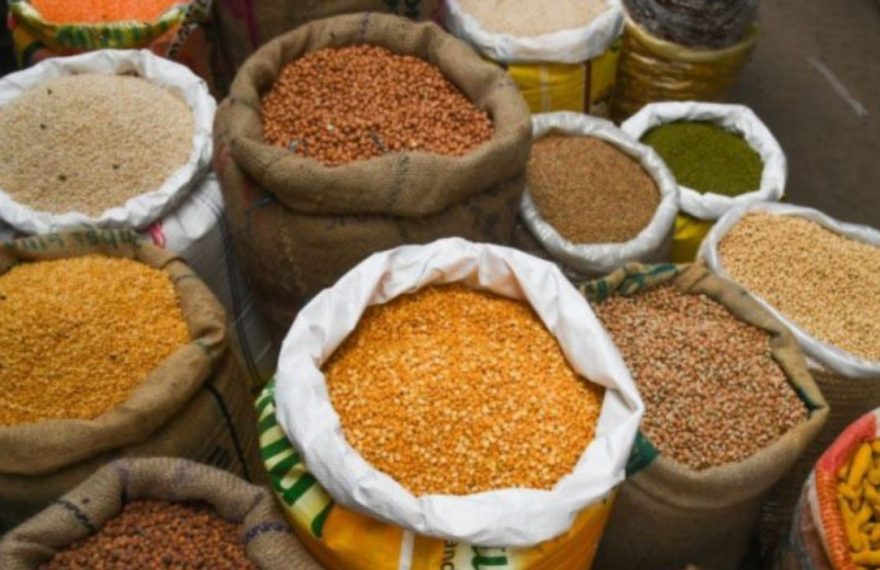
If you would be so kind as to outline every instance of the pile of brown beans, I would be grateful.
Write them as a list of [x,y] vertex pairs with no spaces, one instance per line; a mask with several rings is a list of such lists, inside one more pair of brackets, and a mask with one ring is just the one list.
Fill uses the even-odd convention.
[[119,515],[110,520],[96,533],[67,547],[41,566],[41,570],[91,570],[95,569],[118,570],[175,568],[179,569],[244,570],[257,568],[247,557],[239,525],[220,518],[210,506],[199,503],[174,503],[158,500],[142,500],[126,504]]
[[358,45],[339,48],[327,48],[312,52],[286,65],[275,83],[262,100],[263,132],[266,142],[287,148],[299,155],[313,158],[330,167],[398,151],[422,151],[445,155],[463,155],[491,138],[493,127],[487,113],[479,110],[434,66],[416,57],[396,54],[378,46]]
[[726,308],[704,295],[682,293],[673,286],[666,285],[632,297],[615,296],[593,307],[615,342],[632,374],[646,405],[641,430],[661,454],[697,470],[743,460],[766,447],[807,417],[806,409],[771,354],[768,333],[737,319]]

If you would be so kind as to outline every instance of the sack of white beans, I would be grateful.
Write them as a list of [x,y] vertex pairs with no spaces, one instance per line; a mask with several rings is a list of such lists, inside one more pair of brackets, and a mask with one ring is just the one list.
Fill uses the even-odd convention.
[[777,495],[768,505],[762,537],[766,547],[774,547],[788,522],[800,488],[819,455],[847,425],[864,414],[880,406],[880,231],[870,227],[840,222],[814,209],[787,204],[754,204],[733,209],[718,221],[701,246],[700,255],[714,271],[740,284],[763,306],[788,326],[808,357],[811,371],[832,409],[828,423],[798,465],[779,487]]

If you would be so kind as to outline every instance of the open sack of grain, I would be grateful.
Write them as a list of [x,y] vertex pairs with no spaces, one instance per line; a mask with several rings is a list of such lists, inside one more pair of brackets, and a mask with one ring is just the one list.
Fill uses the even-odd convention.
[[680,188],[681,215],[677,218],[671,260],[675,262],[693,262],[700,245],[716,220],[735,207],[756,202],[778,202],[783,196],[787,175],[786,157],[778,142],[766,126],[747,106],[698,102],[666,102],[648,105],[620,126],[625,133],[656,150],[668,167]]
[[607,273],[629,261],[658,262],[667,260],[672,240],[673,226],[678,209],[678,187],[664,164],[651,149],[638,143],[607,121],[575,113],[548,113],[534,116],[532,120],[534,143],[528,165],[526,191],[523,196],[520,216],[542,247],[576,274],[591,276]]
[[596,558],[595,570],[678,570],[691,563],[710,570],[737,570],[747,551],[761,517],[761,508],[773,485],[785,475],[825,423],[829,408],[807,369],[806,359],[788,329],[740,288],[697,264],[689,266],[630,264],[604,278],[582,285],[582,290],[628,366],[646,407],[635,449]]
[[722,217],[706,238],[699,254],[712,269],[740,284],[760,303],[788,326],[809,358],[811,371],[831,407],[828,423],[798,466],[780,485],[775,498],[769,505],[763,537],[767,544],[775,544],[783,527],[787,525],[800,487],[817,457],[847,425],[862,415],[880,406],[880,231],[869,227],[839,222],[813,209],[793,205],[773,204],[755,204],[737,208]]
[[533,113],[569,111],[608,116],[610,98],[615,80],[623,15],[619,0],[565,0],[554,2],[552,6],[529,0],[447,0],[444,12],[445,26],[455,35],[472,45],[481,55],[503,67],[517,84]]
[[190,461],[163,457],[159,458],[117,460],[105,466],[37,515],[9,533],[0,542],[0,566],[6,570],[89,568],[197,568],[249,570],[274,570],[285,568],[300,570],[321,570],[319,566],[291,533],[268,489],[252,485],[229,473]]
[[254,413],[240,364],[228,347],[226,314],[204,283],[175,255],[139,241],[131,231],[91,230],[26,238],[0,245],[0,355],[0,519],[0,528],[12,526],[58,498],[113,458],[123,456],[171,455],[211,463],[254,481],[264,476],[259,460]]
[[302,309],[283,344],[277,377],[257,402],[261,446],[270,478],[291,524],[315,557],[329,567],[339,569],[431,569],[445,566],[493,565],[529,569],[576,569],[589,567],[627,461],[643,408],[626,368],[584,300],[553,264],[508,248],[450,238],[424,246],[407,246],[372,255]]
[[215,167],[222,185],[237,248],[263,311],[282,337],[304,303],[372,253],[407,243],[425,243],[452,236],[497,243],[509,242],[524,182],[524,172],[531,142],[528,108],[505,72],[481,60],[473,51],[432,24],[415,24],[401,17],[359,13],[312,22],[265,45],[244,64],[217,115]]

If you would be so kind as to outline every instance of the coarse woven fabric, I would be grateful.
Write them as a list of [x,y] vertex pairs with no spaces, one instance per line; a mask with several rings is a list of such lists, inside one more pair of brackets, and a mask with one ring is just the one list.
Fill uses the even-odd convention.
[[142,499],[156,499],[174,502],[198,501],[210,504],[222,518],[241,525],[241,536],[248,558],[263,570],[290,568],[298,570],[318,570],[322,568],[308,553],[291,532],[268,489],[250,484],[227,472],[183,459],[158,457],[146,459],[122,459],[105,466],[31,519],[6,535],[0,543],[0,566],[5,570],[29,570],[51,560],[53,556],[74,542],[92,535],[120,513],[125,504]]
[[85,479],[101,466],[120,456],[177,456],[215,465],[251,480],[266,480],[259,457],[254,415],[246,381],[240,365],[227,345],[226,314],[210,291],[176,255],[139,241],[133,232],[116,230],[92,230],[19,239],[0,246],[0,275],[19,263],[96,254],[133,259],[167,272],[174,283],[192,341],[167,358],[132,393],[126,401],[92,420],[52,420],[0,428],[0,529],[9,528],[27,518]]
[[745,460],[696,472],[668,459],[640,435],[630,461],[628,477],[621,487],[594,565],[595,570],[678,570],[690,563],[710,570],[735,570],[746,553],[753,533],[760,521],[762,505],[772,486],[789,471],[822,428],[828,416],[828,404],[808,370],[806,359],[788,329],[736,285],[713,274],[700,263],[688,266],[628,264],[607,277],[581,285],[581,290],[591,301],[600,303],[614,294],[633,295],[670,281],[680,292],[705,295],[727,308],[737,319],[767,331],[771,336],[770,345],[773,356],[810,412],[808,420],[789,431],[769,446]]
[[[482,60],[463,43],[431,24],[415,24],[399,17],[374,14],[357,14],[325,19],[306,25],[265,45],[242,67],[215,120],[215,169],[219,176],[238,251],[264,313],[277,328],[285,330],[303,303],[371,254],[407,243],[427,243],[443,237],[457,236],[480,242],[509,243],[525,179],[524,172],[531,145],[529,111],[516,87],[503,70]],[[271,86],[286,63],[316,49],[362,43],[380,45],[396,53],[415,55],[436,65],[477,107],[487,111],[495,124],[492,139],[462,157],[443,156],[420,152],[393,153],[332,168],[263,141],[259,97]]]

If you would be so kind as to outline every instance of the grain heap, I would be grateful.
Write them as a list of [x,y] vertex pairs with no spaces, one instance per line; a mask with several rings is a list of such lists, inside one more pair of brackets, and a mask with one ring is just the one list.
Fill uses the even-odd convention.
[[558,344],[529,306],[519,302],[454,285],[431,287],[367,310],[358,326],[324,366],[329,393],[348,441],[375,467],[387,473],[414,494],[466,494],[511,487],[549,489],[572,470],[594,436],[604,390],[579,378],[566,360]]
[[751,213],[738,222],[723,238],[718,247],[721,263],[732,279],[763,299],[796,325],[820,340],[869,361],[880,361],[880,248],[839,235],[809,220],[794,216]]
[[457,156],[465,154],[492,137],[493,126],[486,112],[478,110],[435,66],[414,56],[396,54],[379,46],[357,45],[339,48],[327,48],[312,52],[286,65],[272,88],[263,98],[262,105],[264,138],[271,144],[287,148],[299,155],[311,157],[330,167],[398,151],[418,151]]
[[156,190],[179,168],[187,163],[193,144],[195,118],[186,103],[166,89],[138,77],[97,74],[82,74],[51,79],[24,92],[4,107],[0,113],[0,154],[4,159],[0,164],[0,188],[15,200],[38,210],[60,213],[75,210],[96,217],[108,208],[121,206],[133,196]]
[[149,22],[157,19],[170,8],[180,2],[180,0],[48,0],[30,0],[30,2],[40,14],[44,20],[51,23],[68,24],[105,23],[127,21]]
[[650,223],[660,203],[660,194],[654,180],[636,160],[607,142],[591,137],[566,136],[550,134],[539,139],[534,144],[527,171],[527,187],[542,217],[565,238],[574,243],[618,243],[632,240]]
[[771,356],[768,333],[737,320],[725,308],[704,295],[682,293],[669,284],[632,297],[615,296],[594,307],[624,358],[645,401],[646,411],[640,429],[660,453],[693,469],[700,470],[742,460],[763,449],[807,417],[807,410],[787,381],[783,371]]
[[463,10],[473,17],[485,29],[489,32],[519,36],[536,36],[586,26],[610,7],[604,0],[558,0],[552,3],[552,7],[533,0],[458,0]]
[[77,258],[19,264],[0,277],[0,426],[67,418],[92,419],[128,398],[130,394],[161,362],[189,340],[189,332],[178,303],[174,286],[165,272],[128,259],[89,256]]
[[247,557],[240,533],[240,526],[220,518],[210,506],[200,503],[174,503],[158,500],[142,500],[126,504],[120,513],[95,534],[77,542],[56,554],[49,562],[40,566],[40,570],[58,570],[76,568],[136,569],[171,568],[187,569],[208,568],[214,570],[244,570],[257,568]]

